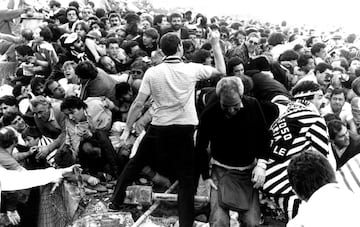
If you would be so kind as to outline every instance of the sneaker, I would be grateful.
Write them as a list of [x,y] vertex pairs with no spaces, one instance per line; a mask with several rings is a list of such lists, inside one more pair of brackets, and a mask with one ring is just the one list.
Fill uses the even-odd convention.
[[120,206],[112,202],[110,204],[109,202],[108,209],[110,211],[119,211],[120,210]]

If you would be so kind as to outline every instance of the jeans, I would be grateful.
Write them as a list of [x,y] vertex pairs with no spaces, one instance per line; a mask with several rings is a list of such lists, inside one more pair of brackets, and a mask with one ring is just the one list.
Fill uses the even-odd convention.
[[178,208],[180,227],[192,227],[194,219],[194,196],[195,192],[194,169],[194,142],[193,138],[194,130],[194,126],[190,125],[182,125],[156,126],[150,125],[148,131],[139,145],[136,155],[128,162],[123,171],[118,178],[115,190],[111,200],[113,204],[118,205],[123,203],[125,196],[126,187],[139,177],[139,174],[146,165],[155,166],[162,172],[167,172],[178,179]]
[[[211,187],[210,202],[210,207],[211,209],[210,214],[210,218],[209,222],[211,227],[223,227],[230,226],[230,221],[229,210],[224,208],[219,205],[218,198],[218,191],[212,188]],[[252,227],[253,226],[258,226],[260,223],[260,215],[261,217],[259,202],[259,195],[258,190],[254,190],[249,210],[245,211],[246,212],[239,213],[239,218],[241,222],[241,227],[246,226]],[[219,179],[223,176],[227,169],[220,167],[216,165],[212,165],[212,172],[211,177],[215,184],[218,185]],[[251,170],[244,170],[250,173],[249,179],[251,179]]]

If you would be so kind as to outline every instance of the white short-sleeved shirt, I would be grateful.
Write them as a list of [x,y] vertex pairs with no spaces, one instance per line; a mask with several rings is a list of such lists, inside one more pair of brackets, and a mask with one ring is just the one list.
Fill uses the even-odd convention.
[[330,183],[323,186],[313,193],[313,194],[308,201],[301,204],[298,215],[287,224],[287,227],[336,227],[341,226],[354,227],[359,226],[358,216],[359,204],[359,197],[343,187],[335,183]]
[[209,78],[215,70],[213,67],[195,63],[182,63],[179,58],[173,57],[169,57],[164,62],[147,70],[144,76],[139,92],[149,96],[151,95],[154,100],[152,106],[154,110],[153,115],[152,124],[162,126],[178,124],[179,125],[198,125],[198,120],[195,105],[195,85],[197,81]]

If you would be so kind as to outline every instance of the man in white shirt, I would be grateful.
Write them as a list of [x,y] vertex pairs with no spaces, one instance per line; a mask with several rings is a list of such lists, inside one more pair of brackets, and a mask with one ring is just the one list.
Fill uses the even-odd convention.
[[180,38],[174,33],[168,33],[163,36],[160,42],[161,49],[166,56],[161,64],[147,70],[145,74],[138,94],[130,109],[127,120],[127,124],[122,137],[125,141],[133,129],[134,123],[140,114],[147,99],[151,96],[153,100],[152,107],[154,111],[151,124],[139,146],[137,153],[129,162],[118,179],[116,188],[110,206],[113,209],[119,209],[119,205],[124,201],[126,187],[137,178],[140,171],[146,165],[154,165],[159,168],[159,172],[163,171],[163,174],[168,175],[179,180],[178,200],[178,204],[180,227],[188,227],[192,226],[194,218],[195,161],[194,142],[193,137],[195,125],[199,124],[195,107],[195,85],[197,81],[218,75],[225,74],[226,70],[224,61],[219,42],[220,35],[218,29],[210,32],[209,39],[213,49],[216,68],[195,63],[184,63],[181,58],[183,55],[183,46]]
[[323,117],[327,114],[334,114],[338,116],[341,120],[350,130],[354,135],[358,135],[356,125],[353,118],[351,106],[346,100],[346,95],[344,90],[339,88],[335,88],[332,92],[330,98],[330,103],[320,110]]
[[347,226],[358,226],[359,224],[358,220],[359,198],[349,190],[340,186],[336,181],[335,173],[329,162],[327,160],[321,153],[310,150],[302,153],[292,159],[287,169],[288,173],[289,181],[293,189],[299,198],[305,202],[301,204],[298,215],[287,224],[287,227],[313,227],[324,226],[328,227]]

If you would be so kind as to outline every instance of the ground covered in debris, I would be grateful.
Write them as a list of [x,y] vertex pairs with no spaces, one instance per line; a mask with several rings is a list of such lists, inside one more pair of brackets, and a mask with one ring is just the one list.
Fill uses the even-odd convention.
[[[86,201],[83,201],[83,207],[78,210],[76,218],[71,227],[103,226],[107,227],[116,226],[127,227],[132,226],[137,219],[146,212],[150,206],[130,205],[121,205],[121,212],[113,212],[108,209],[112,190],[101,193],[86,194]],[[156,226],[165,227],[176,226],[177,218],[177,213],[176,202],[161,202],[159,206],[151,215],[147,220]],[[260,226],[277,227],[287,226],[281,219],[281,217],[277,217],[274,213],[266,208],[262,208],[264,214],[263,219],[263,224]],[[196,226],[207,226],[208,219],[210,208],[209,210],[209,205],[196,204],[196,221],[198,221]],[[236,220],[232,220],[231,226],[234,227],[239,226]],[[163,189],[153,189],[159,192],[164,191]]]

